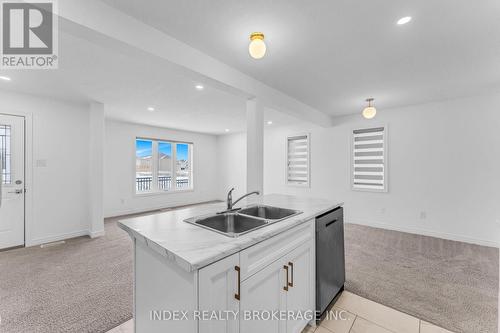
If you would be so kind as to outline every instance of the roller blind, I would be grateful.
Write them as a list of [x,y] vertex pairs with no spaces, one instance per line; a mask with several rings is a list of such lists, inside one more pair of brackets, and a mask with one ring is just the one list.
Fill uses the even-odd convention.
[[291,136],[287,138],[287,183],[293,185],[309,185],[309,135],[303,135]]
[[353,189],[384,191],[387,189],[386,171],[386,147],[385,143],[386,135],[386,127],[376,127],[374,128],[369,128],[353,130],[352,140],[352,185]]

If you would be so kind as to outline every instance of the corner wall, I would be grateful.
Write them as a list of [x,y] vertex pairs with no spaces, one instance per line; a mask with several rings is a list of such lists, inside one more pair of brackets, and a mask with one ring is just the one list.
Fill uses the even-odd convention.
[[[266,127],[264,146],[264,193],[281,193],[325,198],[345,202],[346,221],[378,227],[492,246],[500,246],[500,177],[498,173],[500,162],[500,113],[496,106],[500,104],[500,94],[417,105],[389,110],[380,109],[374,121],[364,120],[360,114],[336,119],[336,126],[325,128],[300,121],[282,128],[276,123],[271,127]],[[350,131],[357,127],[375,126],[380,124],[388,124],[388,172],[389,192],[383,193],[352,191],[350,187]],[[311,132],[311,188],[304,188],[285,185],[285,136],[304,132]],[[245,138],[225,143],[222,160],[235,156],[245,147]],[[226,169],[228,179],[236,178],[236,173],[245,173],[243,169],[234,167]]]
[[[331,128],[300,125],[267,132],[265,140],[265,193],[275,192],[322,197],[345,202],[346,220],[349,222],[482,244],[496,246],[500,243],[500,178],[498,174],[500,162],[500,114],[495,106],[500,104],[500,95],[494,95],[448,101],[388,110],[381,110],[373,122],[365,120],[359,115],[337,119],[343,122]],[[351,191],[350,186],[350,133],[353,128],[376,125],[388,124],[388,173],[389,193]],[[311,187],[307,189],[286,186],[284,176],[284,136],[303,131],[311,132]]]
[[[208,201],[217,199],[218,180],[215,176],[217,172],[217,141],[216,136],[191,132],[154,127],[111,120],[107,119],[105,125],[105,132],[104,213],[105,217],[115,216],[193,203]],[[171,140],[193,142],[194,146],[193,172],[194,190],[190,191],[136,195],[135,190],[135,137],[144,137]]]
[[0,113],[19,115],[31,115],[33,124],[32,143],[32,165],[26,165],[28,172],[32,172],[33,179],[31,184],[27,184],[27,190],[32,197],[32,205],[26,207],[32,214],[27,213],[32,219],[26,221],[26,245],[30,246],[88,234],[89,228],[90,201],[89,196],[89,129],[90,123],[88,106],[4,91],[0,91]]

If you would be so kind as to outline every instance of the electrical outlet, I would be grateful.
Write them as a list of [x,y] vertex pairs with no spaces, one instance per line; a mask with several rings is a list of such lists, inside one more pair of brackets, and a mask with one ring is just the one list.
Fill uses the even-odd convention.
[[420,219],[426,219],[427,217],[427,213],[425,211],[421,211],[420,214]]
[[125,202],[125,201],[122,197],[120,200],[121,204],[124,204]]
[[386,208],[384,207],[385,208],[381,208],[380,211],[381,214],[385,214],[386,212]]

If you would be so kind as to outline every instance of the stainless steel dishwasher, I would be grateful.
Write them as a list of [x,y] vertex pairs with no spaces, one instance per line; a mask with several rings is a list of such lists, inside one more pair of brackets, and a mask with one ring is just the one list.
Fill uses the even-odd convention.
[[323,315],[328,307],[340,294],[340,292],[344,289],[345,277],[344,235],[343,218],[343,208],[339,207],[316,218],[316,310],[318,315],[318,319]]

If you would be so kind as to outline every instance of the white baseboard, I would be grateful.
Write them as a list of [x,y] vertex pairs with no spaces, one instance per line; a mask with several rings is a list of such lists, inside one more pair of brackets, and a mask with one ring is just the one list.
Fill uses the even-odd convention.
[[104,228],[103,230],[95,231],[89,231],[88,234],[89,237],[92,238],[100,237],[105,235],[105,233]]
[[356,219],[349,219],[346,223],[362,225],[378,228],[397,231],[421,235],[445,239],[450,240],[457,241],[479,245],[491,247],[500,248],[500,243],[488,240],[483,240],[469,237],[461,235],[452,234],[417,228],[400,226],[386,223],[378,222]]
[[218,199],[213,199],[209,200],[197,201],[192,201],[180,203],[176,203],[169,205],[154,206],[145,208],[135,208],[120,210],[114,210],[109,212],[105,212],[104,218],[108,218],[126,215],[142,213],[152,211],[173,208],[188,205],[202,204],[214,201],[218,201]]
[[82,236],[86,236],[89,235],[89,230],[79,230],[81,231],[76,231],[74,232],[56,235],[42,238],[38,238],[30,240],[26,240],[26,244],[25,245],[26,247],[35,246],[43,244],[48,243],[59,241]]

